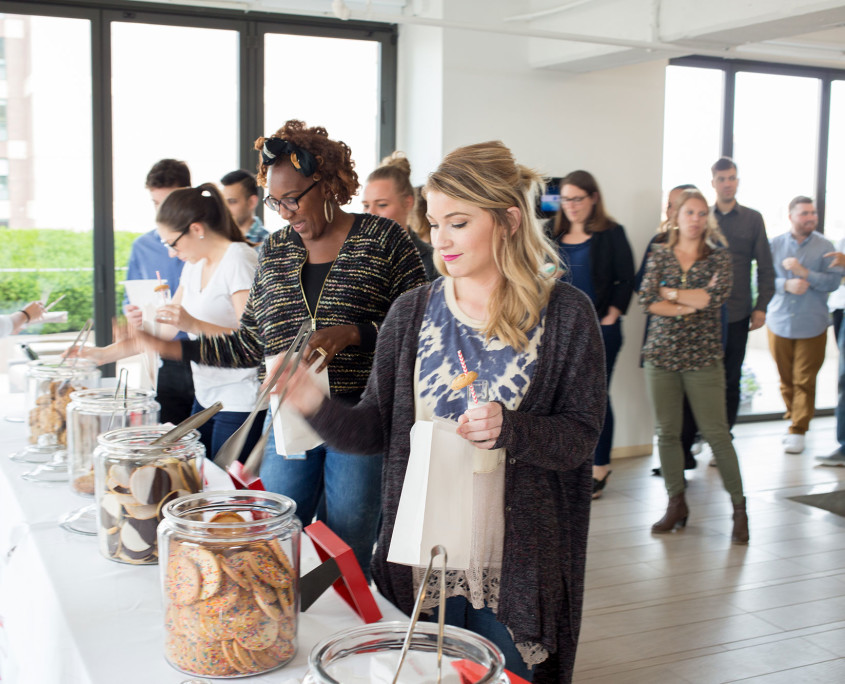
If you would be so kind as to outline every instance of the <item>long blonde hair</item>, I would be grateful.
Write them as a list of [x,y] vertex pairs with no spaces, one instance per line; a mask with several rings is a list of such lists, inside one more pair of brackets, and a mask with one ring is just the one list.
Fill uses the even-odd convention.
[[[527,333],[538,324],[541,312],[548,302],[555,280],[544,272],[544,263],[558,263],[559,257],[546,239],[535,214],[535,196],[543,180],[538,173],[516,162],[510,150],[499,140],[458,148],[445,157],[436,171],[429,176],[423,194],[435,191],[489,212],[494,219],[493,250],[494,261],[502,277],[488,304],[488,316],[484,331],[488,340],[494,335],[514,349],[523,350],[528,342]],[[516,230],[511,230],[507,209],[518,207],[521,218]],[[440,272],[446,274],[444,262],[435,251],[435,262]]]
[[[727,247],[728,243],[711,210],[708,215],[705,229],[699,247],[699,260],[706,259],[717,247]],[[668,237],[666,244],[668,249],[673,249],[679,239],[679,230],[678,217],[685,203],[694,199],[700,200],[708,207],[708,203],[702,193],[696,189],[684,191],[680,196],[678,202],[678,208],[674,218],[671,222],[667,221],[668,231]]]

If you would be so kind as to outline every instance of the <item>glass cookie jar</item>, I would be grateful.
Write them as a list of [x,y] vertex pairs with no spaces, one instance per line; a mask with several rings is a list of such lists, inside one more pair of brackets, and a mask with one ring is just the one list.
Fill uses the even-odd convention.
[[200,493],[175,500],[164,507],[164,520],[158,531],[158,546],[162,561],[160,567],[165,619],[165,657],[174,668],[189,675],[230,678],[266,672],[281,667],[295,656],[299,611],[299,560],[301,525],[295,514],[296,505],[290,498],[268,492],[240,490]]
[[[345,630],[329,637],[315,645],[309,656],[309,670],[302,684],[392,684],[409,625],[407,622],[386,622],[366,625]],[[442,680],[437,679],[437,649],[438,627],[437,623],[417,622],[397,684],[434,684],[440,680],[443,684],[462,684],[461,675],[453,665],[459,661],[469,661],[471,681],[481,684],[509,684],[509,679],[504,671],[504,656],[492,642],[470,631],[446,625],[444,631],[442,658]]]
[[68,359],[63,364],[61,359],[45,359],[31,362],[27,372],[27,399],[29,434],[29,442],[22,459],[34,462],[47,460],[58,451],[65,450],[67,443],[67,409],[74,391],[98,387],[101,374],[94,362],[88,359]]
[[154,564],[158,562],[157,527],[162,518],[164,505],[176,499],[202,490],[205,451],[197,431],[192,431],[175,442],[164,445],[150,444],[172,428],[160,425],[121,428],[100,434],[94,456],[98,528],[97,533],[101,553],[108,559],[131,564]]
[[67,444],[69,459],[71,489],[77,494],[93,498],[95,493],[94,452],[98,445],[98,436],[115,428],[158,425],[160,405],[155,401],[155,392],[151,390],[129,389],[115,397],[114,389],[90,389],[76,391],[71,394],[71,402],[67,408]]

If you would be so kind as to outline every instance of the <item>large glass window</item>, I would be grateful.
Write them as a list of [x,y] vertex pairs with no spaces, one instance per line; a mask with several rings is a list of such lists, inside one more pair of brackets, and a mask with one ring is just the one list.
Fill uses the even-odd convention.
[[[379,42],[270,33],[265,35],[264,136],[273,133],[288,119],[295,118],[303,120],[310,126],[320,125],[326,128],[331,138],[342,140],[350,147],[361,183],[378,164],[380,109],[380,49]],[[280,217],[267,217],[268,228],[281,226]],[[296,56],[296,68],[278,69],[275,65],[290,65],[292,56]],[[354,211],[360,210],[360,197],[355,197],[350,208]],[[338,64],[343,64],[343,70],[347,77],[338,77]]]
[[[154,229],[154,209],[145,186],[145,178],[152,165],[164,157],[187,161],[194,186],[204,182],[217,182],[226,173],[239,167],[238,142],[238,33],[234,31],[146,24],[113,23],[112,28],[112,96],[114,192],[114,225],[116,233],[138,234]],[[116,267],[126,265],[116,261]]]
[[797,195],[814,196],[817,176],[820,85],[819,79],[793,76],[741,72],[736,75],[736,97],[734,115],[734,158],[738,165],[740,182],[738,196],[740,202],[762,212],[770,238],[789,229],[787,206],[790,200]]
[[827,185],[825,215],[825,235],[837,246],[845,237],[845,80],[836,80],[831,83],[831,111],[830,115],[829,152],[827,162]]
[[[781,74],[776,67],[698,58],[681,59],[667,68],[663,192],[682,182],[694,182],[712,199],[709,165],[723,153],[736,159],[740,180],[737,201],[762,212],[770,239],[789,230],[787,205],[796,194],[825,199],[826,205],[824,232],[835,244],[845,233],[845,171],[845,79],[832,81],[831,93],[829,142],[826,150],[820,150],[820,130],[823,80],[831,80],[830,71],[784,67]],[[741,389],[743,397],[739,415],[778,414],[784,411],[777,370],[768,348],[767,328],[749,334]],[[837,403],[837,351],[831,334],[824,365],[817,378],[817,408],[830,408]],[[819,188],[820,164],[827,160],[827,188]],[[731,135],[720,135],[726,126]]]
[[722,71],[713,69],[669,66],[666,71],[666,85],[664,127],[663,182],[664,201],[672,188],[682,184],[693,184],[710,196],[710,167],[720,154],[722,131],[722,94],[724,78]]
[[7,108],[7,103],[6,99],[0,99],[0,142],[6,141],[8,138]]
[[[205,181],[218,182],[224,174],[241,167],[254,170],[256,155],[250,141],[273,130],[289,117],[321,125],[351,146],[362,177],[376,165],[382,136],[393,137],[393,82],[383,79],[382,62],[386,61],[387,73],[395,73],[397,28],[385,24],[317,18],[300,21],[284,15],[263,15],[260,22],[238,10],[208,7],[201,13],[155,12],[152,6],[121,0],[101,8],[96,3],[56,4],[54,17],[48,0],[43,0],[21,15],[0,13],[0,223],[4,248],[0,254],[0,313],[13,311],[32,299],[66,295],[59,309],[68,309],[67,322],[30,326],[27,333],[71,334],[89,317],[98,321],[97,342],[108,343],[111,316],[120,312],[129,253],[135,238],[154,228],[154,209],[144,183],[149,169],[158,159],[173,158],[187,162],[195,185]],[[13,346],[14,339],[0,342],[0,366]],[[43,344],[57,350],[67,347],[67,340],[54,339]],[[355,74],[355,79],[338,78],[337,64]],[[254,37],[269,34],[266,54]],[[263,73],[276,79],[265,87],[255,75]]]
[[[0,222],[9,227],[3,230],[3,248],[0,252],[0,312],[9,313],[38,298],[49,302],[63,294],[64,299],[52,314],[59,322],[33,324],[24,330],[26,335],[41,334],[43,351],[54,351],[68,346],[57,333],[77,331],[93,313],[93,228],[91,26],[88,20],[7,14],[0,24],[6,54],[15,56],[6,66],[6,119],[7,139],[0,144],[7,185],[7,200],[0,200]],[[11,346],[5,345],[0,363],[11,353]]]

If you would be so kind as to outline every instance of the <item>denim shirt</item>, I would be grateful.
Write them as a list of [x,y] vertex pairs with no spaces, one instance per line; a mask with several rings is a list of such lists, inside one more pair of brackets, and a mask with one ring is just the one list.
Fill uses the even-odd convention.
[[[831,266],[831,258],[824,258],[823,254],[834,251],[833,244],[816,231],[811,234],[800,243],[788,232],[774,238],[770,243],[776,275],[775,282],[776,293],[767,310],[767,326],[777,336],[789,339],[805,339],[819,336],[824,333],[829,323],[827,301],[829,293],[837,289],[843,276],[843,269]],[[797,276],[783,268],[782,262],[789,257],[795,257],[809,272],[806,279],[810,286],[804,295],[791,294],[784,289],[786,281]]]

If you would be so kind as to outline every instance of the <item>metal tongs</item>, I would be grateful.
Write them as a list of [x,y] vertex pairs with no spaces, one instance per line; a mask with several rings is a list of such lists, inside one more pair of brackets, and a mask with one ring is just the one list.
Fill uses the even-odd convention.
[[[288,368],[292,355],[296,354],[291,366],[291,370],[288,379],[295,373],[312,334],[310,319],[305,319],[300,327],[294,340],[281,362],[267,379],[264,389],[259,393],[255,406],[246,420],[236,432],[231,435],[218,451],[214,463],[224,469],[237,460],[243,448],[256,416],[263,408],[270,394],[278,382],[284,370]],[[272,420],[270,425],[263,433],[250,454],[244,466],[244,471],[250,473],[257,473],[263,458],[263,454],[272,426]],[[279,395],[279,406],[283,402],[287,389],[287,381]]]
[[74,349],[78,346],[77,355],[73,357],[72,367],[76,366],[80,357],[78,357],[87,342],[90,333],[93,327],[93,320],[89,318],[79,332],[72,345],[62,357],[57,366],[61,367],[70,356]]
[[123,401],[122,404],[122,417],[121,426],[125,427],[127,419],[128,409],[128,377],[129,373],[127,368],[122,368],[119,373],[118,380],[113,397],[114,405],[107,427],[106,431],[112,430],[114,421],[118,410],[117,402],[121,394],[121,388]]
[[418,621],[423,601],[435,559],[438,555],[442,555],[443,559],[440,582],[440,604],[438,614],[437,661],[437,682],[440,684],[442,676],[442,658],[446,604],[446,576],[448,557],[446,549],[441,545],[437,545],[431,548],[430,560],[420,584],[412,618],[404,641],[392,684],[397,684],[402,667],[410,645],[414,629]]
[[224,407],[222,402],[216,402],[209,407],[197,413],[190,416],[167,432],[150,442],[150,446],[163,446],[171,444],[177,441],[194,429],[203,425]]

